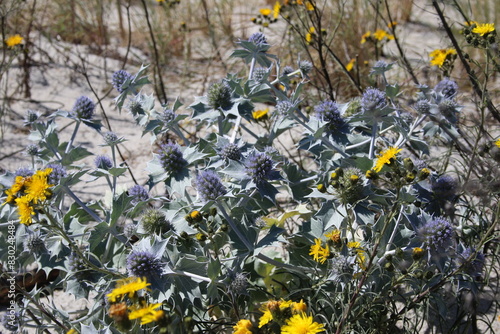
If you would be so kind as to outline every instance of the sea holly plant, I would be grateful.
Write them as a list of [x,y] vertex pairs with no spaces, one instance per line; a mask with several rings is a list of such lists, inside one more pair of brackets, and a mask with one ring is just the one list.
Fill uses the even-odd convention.
[[[446,322],[445,299],[473,298],[470,308],[460,310],[464,323],[469,323],[486,282],[488,261],[495,261],[486,247],[498,222],[498,207],[480,210],[463,191],[460,174],[431,158],[432,144],[451,151],[460,142],[459,103],[460,90],[454,80],[447,78],[432,88],[421,85],[410,108],[403,98],[404,91],[386,75],[395,65],[378,62],[371,73],[386,85],[365,88],[359,98],[340,102],[319,98],[311,114],[303,106],[302,95],[314,67],[307,61],[299,61],[297,69],[282,67],[262,32],[239,42],[233,57],[242,58],[249,71],[240,77],[233,74],[210,85],[205,95],[197,98],[185,109],[179,99],[171,105],[157,105],[154,95],[145,94],[142,87],[149,84],[146,65],[135,76],[121,69],[112,76],[112,83],[119,94],[115,101],[119,111],[130,112],[145,136],[150,135],[154,153],[147,167],[148,181],[123,191],[119,186],[128,171],[117,158],[116,148],[127,140],[118,133],[104,132],[94,113],[95,104],[89,97],[78,98],[71,112],[57,111],[45,118],[29,111],[27,120],[36,149],[31,148],[32,165],[2,175],[3,191],[1,217],[4,225],[14,221],[16,228],[15,239],[1,238],[2,248],[10,241],[26,251],[18,255],[19,262],[56,277],[46,285],[29,290],[19,286],[16,308],[19,326],[86,333],[104,332],[213,333],[288,333],[417,332],[422,320],[435,325],[426,310],[433,310]],[[59,288],[76,297],[89,299],[89,307],[74,315],[43,302],[41,298]],[[94,153],[73,143],[81,123],[90,126],[110,155],[95,155],[93,167],[82,162]],[[75,191],[90,175],[90,181],[105,180],[102,196],[84,200]],[[68,143],[60,140],[59,118],[68,118],[74,122],[73,133]],[[263,102],[272,110],[265,126],[255,112]],[[190,119],[198,134],[190,137],[178,122]],[[276,144],[285,140],[298,151],[299,158]],[[298,138],[289,134],[300,128]],[[298,82],[289,86],[290,77]]]

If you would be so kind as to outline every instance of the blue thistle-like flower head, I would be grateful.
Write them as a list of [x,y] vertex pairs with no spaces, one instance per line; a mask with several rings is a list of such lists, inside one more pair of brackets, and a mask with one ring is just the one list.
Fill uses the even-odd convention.
[[163,271],[163,265],[160,259],[156,257],[151,253],[147,251],[133,250],[127,257],[127,269],[130,276],[141,277],[145,277],[149,278],[158,276],[162,275]]
[[148,192],[146,188],[140,185],[135,185],[129,189],[128,192],[128,196],[133,198],[132,199],[131,203],[135,205],[136,204],[142,201],[146,201],[150,198]]
[[253,151],[248,157],[245,163],[246,172],[253,180],[257,184],[258,184],[267,180],[270,178],[274,167],[274,163],[271,157],[267,154],[263,152]]
[[137,226],[135,223],[131,222],[129,223],[128,223],[123,226],[123,234],[129,239],[133,237],[137,231]]
[[328,130],[333,131],[342,127],[346,123],[342,117],[337,103],[330,100],[325,100],[319,104],[314,107],[315,112],[317,118],[328,123]]
[[267,69],[263,67],[258,67],[256,68],[255,68],[252,74],[252,79],[256,81],[261,82],[267,77],[268,73],[268,69]]
[[459,106],[454,100],[446,98],[439,102],[438,107],[439,112],[447,119],[450,123],[455,124],[458,122],[457,113],[458,115],[458,108]]
[[48,183],[53,185],[57,185],[60,181],[62,178],[67,177],[67,172],[65,168],[60,164],[56,163],[50,163],[45,167],[53,169],[52,170],[52,171],[48,176]]
[[305,75],[306,75],[313,69],[313,65],[310,61],[306,60],[301,60],[298,65],[301,72]]
[[21,167],[17,169],[14,174],[15,176],[19,176],[26,177],[31,176],[35,173],[34,172],[31,168],[25,167]]
[[383,109],[387,105],[385,92],[381,91],[378,89],[370,87],[365,90],[361,99],[361,107],[366,111],[372,111],[378,109]]
[[286,76],[294,72],[294,71],[293,67],[289,66],[285,66],[282,71],[282,76]]
[[94,163],[96,168],[101,169],[108,170],[113,167],[113,163],[109,157],[105,155],[99,155],[95,157]]
[[160,149],[159,156],[160,162],[163,168],[167,172],[172,173],[176,173],[180,171],[188,162],[183,158],[183,154],[178,145],[170,143],[165,143],[167,144],[162,144]]
[[92,119],[96,107],[94,102],[89,98],[85,96],[80,96],[76,101],[72,109],[72,111],[76,114],[77,118],[84,120],[88,120]]
[[485,255],[481,252],[477,252],[475,258],[472,258],[470,262],[466,261],[476,252],[474,248],[469,247],[464,249],[462,253],[460,253],[457,259],[458,265],[463,265],[464,272],[472,277],[476,278],[480,276],[482,272],[485,261]]
[[124,70],[119,70],[115,72],[114,72],[112,76],[112,84],[115,89],[121,94],[124,90],[122,86],[127,80],[131,80],[133,77],[130,73]]
[[145,212],[141,219],[141,225],[144,232],[149,235],[156,234],[161,234],[169,231],[173,229],[171,222],[167,219],[164,213],[157,209],[150,209]]
[[263,33],[259,32],[255,32],[257,33],[253,33],[249,38],[248,41],[256,45],[257,46],[267,45],[268,43],[266,37]]
[[426,246],[434,250],[442,249],[447,245],[454,234],[454,230],[452,224],[447,220],[443,218],[439,217],[432,220],[428,221],[425,225],[420,228],[419,232]]
[[34,123],[40,118],[40,114],[38,111],[28,110],[26,114],[25,120],[24,123],[26,125],[30,125]]
[[227,83],[223,82],[216,82],[211,85],[208,90],[208,105],[213,109],[219,109],[226,110],[230,109],[233,103],[231,100],[231,90]]
[[413,107],[418,113],[423,114],[428,114],[430,110],[431,106],[430,102],[426,99],[420,99],[415,103]]
[[77,253],[73,252],[69,255],[68,260],[68,268],[77,279],[89,279],[91,276],[91,272],[88,267],[87,263],[86,263]]
[[219,197],[227,193],[227,188],[223,185],[219,176],[217,173],[211,170],[205,170],[200,172],[196,178],[195,185],[198,191],[199,196],[202,201],[206,201],[215,200]]
[[451,99],[457,95],[458,91],[458,85],[455,81],[448,78],[445,78],[442,80],[435,86],[434,91],[435,91],[442,94],[445,98],[450,99]]
[[436,181],[431,181],[431,189],[435,196],[436,197],[442,199],[449,199],[455,196],[458,187],[458,183],[456,179],[449,175],[444,175],[434,180]]
[[37,232],[29,232],[25,237],[23,241],[23,243],[24,251],[37,255],[41,255],[47,251],[45,244],[45,242],[39,231],[35,231]]
[[236,296],[240,295],[247,294],[248,283],[248,279],[246,274],[240,272],[236,273],[232,273],[228,274],[230,281],[228,289],[232,294]]
[[219,155],[224,159],[229,159],[238,161],[240,160],[242,156],[241,151],[237,144],[233,143],[228,143],[222,147],[219,152]]
[[32,156],[36,156],[40,153],[40,149],[38,145],[34,144],[30,144],[26,147],[25,151],[27,155]]
[[103,136],[105,143],[110,146],[115,145],[120,142],[120,138],[118,137],[116,133],[109,131],[105,133],[104,132]]
[[293,103],[287,100],[283,100],[278,102],[275,108],[276,108],[276,112],[280,115],[285,115],[294,107]]
[[165,108],[159,115],[158,117],[162,122],[166,124],[172,122],[175,118],[175,112],[171,109]]

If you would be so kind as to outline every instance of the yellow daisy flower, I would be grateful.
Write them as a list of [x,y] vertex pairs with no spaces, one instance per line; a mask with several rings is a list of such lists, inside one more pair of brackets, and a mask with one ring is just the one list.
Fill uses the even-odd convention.
[[306,312],[307,308],[307,306],[305,302],[304,303],[302,299],[298,302],[294,302],[292,307],[292,311],[294,314],[303,313],[301,312]]
[[140,306],[138,305],[134,305],[128,309],[130,311],[128,316],[130,320],[132,320],[142,318],[155,313],[155,309],[156,309],[161,306],[161,303],[157,303],[153,304],[144,304]]
[[24,40],[25,39],[18,34],[15,35],[11,36],[9,36],[5,41],[6,45],[10,48],[14,48],[17,45],[21,44]]
[[377,173],[381,171],[384,165],[389,164],[391,163],[391,159],[395,158],[396,156],[402,149],[398,149],[397,147],[390,147],[386,150],[385,150],[379,154],[374,168],[373,168]]
[[391,21],[393,22],[389,22],[387,25],[388,28],[390,29],[396,26],[398,23],[397,21]]
[[309,255],[312,255],[314,260],[321,263],[322,264],[329,258],[330,254],[329,248],[327,247],[321,247],[322,243],[321,239],[317,238],[315,240],[315,244],[310,247],[310,251]]
[[341,234],[340,230],[336,229],[325,234],[323,235],[335,243],[337,243],[341,242]]
[[43,171],[39,170],[25,183],[26,187],[25,192],[29,199],[36,205],[39,201],[43,201],[47,199],[47,196],[50,196],[51,192],[50,192],[49,188],[54,185],[49,184],[47,179],[49,174],[52,172],[52,168],[47,168]]
[[107,294],[108,300],[111,302],[116,302],[120,298],[128,294],[130,299],[133,296],[135,292],[146,288],[151,285],[145,278],[143,279],[135,277],[130,277],[132,278],[128,278],[122,279],[117,281],[115,289],[113,289],[111,293]]
[[475,27],[472,31],[472,32],[481,35],[479,36],[484,36],[484,35],[495,31],[494,23],[486,23],[484,24],[480,24]]
[[309,43],[313,40],[313,38],[315,35],[316,34],[315,29],[314,27],[310,27],[308,32],[305,37],[306,42]]
[[233,328],[234,329],[233,334],[252,334],[251,330],[252,326],[252,324],[250,320],[244,319],[240,319]]
[[14,184],[12,185],[10,189],[6,190],[5,192],[7,195],[7,199],[4,201],[7,203],[13,203],[15,200],[17,193],[21,191],[25,184],[30,178],[30,177],[25,178],[25,177],[20,176],[16,176]]
[[431,62],[430,60],[431,65],[433,65],[437,66],[441,68],[444,64],[449,55],[453,55],[456,54],[456,50],[451,48],[449,49],[437,49],[431,52],[429,55],[431,58]]
[[374,38],[378,40],[379,41],[383,40],[387,35],[388,35],[386,31],[381,29],[377,29],[373,34]]
[[33,207],[31,206],[31,202],[28,196],[23,196],[21,197],[15,199],[15,200],[20,218],[20,223],[28,226],[32,224],[32,217],[35,213]]
[[272,321],[273,318],[271,313],[269,309],[265,309],[267,310],[264,310],[263,315],[260,317],[259,322],[259,326],[257,327],[261,328],[262,327],[271,321]]
[[307,10],[309,11],[313,11],[314,9],[314,5],[309,1],[307,1],[305,5]]
[[162,310],[155,310],[141,317],[141,325],[144,325],[153,322],[158,322],[164,315],[164,311]]
[[267,119],[269,116],[269,109],[267,108],[262,110],[257,110],[253,112],[252,111],[252,116],[256,121]]
[[500,148],[500,138],[495,141],[495,145],[499,148]]
[[356,60],[354,58],[350,60],[346,66],[347,71],[351,71],[353,68]]
[[292,316],[289,320],[288,318],[286,325],[281,327],[281,334],[314,334],[324,332],[324,325],[313,321],[313,316],[308,316],[304,313],[303,313]]
[[360,43],[362,44],[366,43],[367,39],[367,38],[371,36],[371,31],[367,31],[366,33],[362,35]]
[[281,9],[281,5],[279,1],[276,1],[276,2],[273,8],[273,18],[277,19],[279,16]]
[[269,16],[271,13],[272,12],[271,9],[267,8],[262,8],[264,9],[260,9],[259,11],[261,15],[265,16]]

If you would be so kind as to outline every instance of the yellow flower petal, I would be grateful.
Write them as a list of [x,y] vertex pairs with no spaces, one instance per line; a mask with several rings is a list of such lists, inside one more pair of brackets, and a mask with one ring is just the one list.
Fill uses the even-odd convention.
[[272,9],[266,8],[262,8],[264,9],[260,9],[259,11],[261,15],[266,16],[270,15],[272,11],[270,10]]
[[472,32],[481,35],[479,36],[484,36],[484,35],[495,31],[494,23],[484,23],[486,24],[481,24],[476,26],[472,31]]

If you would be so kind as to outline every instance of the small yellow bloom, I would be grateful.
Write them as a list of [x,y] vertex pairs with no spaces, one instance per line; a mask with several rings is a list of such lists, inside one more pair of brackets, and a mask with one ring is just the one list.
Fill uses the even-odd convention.
[[261,328],[262,327],[271,321],[272,321],[273,318],[271,313],[269,309],[266,309],[263,314],[260,318],[259,321],[259,326],[257,327]]
[[373,170],[377,172],[377,173],[381,171],[384,165],[389,164],[391,163],[391,159],[394,159],[396,156],[402,149],[398,149],[397,147],[389,147],[388,149],[381,152],[378,156],[375,166]]
[[310,27],[308,32],[305,37],[306,42],[309,43],[314,39],[312,38],[316,35],[316,31],[314,27]]
[[495,141],[495,145],[499,148],[500,148],[500,138]]
[[253,112],[252,111],[252,116],[256,121],[267,119],[269,116],[269,109],[267,108],[262,110],[257,110]]
[[71,328],[70,330],[65,333],[67,334],[77,334],[77,331],[75,329]]
[[388,35],[388,34],[385,30],[379,29],[377,29],[373,34],[374,38],[380,41],[387,37]]
[[472,31],[472,32],[481,35],[479,36],[484,36],[484,35],[495,31],[494,23],[484,23],[486,24],[481,24],[476,26]]
[[117,281],[115,289],[112,290],[112,292],[106,295],[110,302],[116,302],[120,298],[126,295],[128,295],[130,299],[134,294],[134,293],[138,291],[146,288],[151,285],[145,278],[143,279],[135,277],[123,279]]
[[398,23],[397,21],[391,21],[393,22],[389,22],[387,25],[388,28],[390,29],[396,26]]
[[201,213],[197,210],[193,210],[189,215],[193,220],[198,221],[202,219],[202,217]]
[[25,183],[26,188],[25,192],[28,197],[34,204],[38,204],[39,201],[43,201],[47,199],[47,196],[50,196],[51,192],[50,192],[49,188],[54,185],[48,184],[48,175],[52,172],[52,168],[47,168],[43,171],[39,170]]
[[369,38],[371,35],[371,31],[367,31],[366,33],[362,35],[360,43],[362,44],[366,43],[368,37]]
[[277,19],[279,16],[281,9],[281,5],[279,1],[276,1],[276,2],[273,8],[273,18]]
[[437,49],[431,52],[429,55],[431,58],[430,64],[435,66],[442,67],[447,59],[449,58],[449,55],[453,55],[456,54],[456,50],[451,48],[449,49]]
[[423,257],[424,253],[424,251],[423,249],[419,247],[414,247],[412,251],[412,258],[415,260],[417,260]]
[[24,38],[22,37],[18,34],[11,36],[9,36],[5,41],[7,47],[12,48],[20,44],[24,41]]
[[348,63],[346,66],[346,70],[349,71],[351,71],[353,68],[356,61],[355,58],[352,58]]
[[361,243],[360,242],[352,241],[347,243],[347,247],[350,248],[356,249],[360,247]]
[[155,309],[161,306],[161,303],[151,304],[145,304],[141,305],[142,306],[134,305],[133,306],[129,308],[130,313],[129,314],[129,319],[132,320],[145,317],[146,316],[152,314],[156,312]]
[[335,243],[337,243],[341,242],[341,234],[340,230],[336,229],[324,234],[325,236],[326,237]]
[[322,247],[322,243],[321,239],[317,238],[315,238],[315,244],[310,247],[310,251],[309,255],[312,255],[314,260],[321,263],[322,264],[329,258],[330,254],[329,248],[327,247]]
[[164,311],[162,310],[154,310],[149,313],[141,317],[141,325],[144,325],[153,322],[158,322],[164,315]]
[[20,223],[28,226],[32,224],[32,217],[35,213],[33,207],[31,206],[31,202],[28,196],[21,196],[23,197],[16,198],[15,201],[16,204],[18,209],[18,213],[20,217]]
[[309,1],[307,1],[305,5],[307,10],[309,11],[313,11],[314,9],[314,5]]
[[30,177],[26,178],[21,176],[16,176],[14,184],[12,185],[10,189],[9,189],[4,192],[7,194],[7,198],[4,202],[9,203],[15,202],[14,201],[18,192],[22,190],[26,182],[26,181],[30,179]]
[[287,320],[286,325],[282,326],[281,330],[281,334],[314,334],[324,332],[324,325],[313,321],[313,317],[308,315],[304,313],[300,313],[293,316]]
[[302,299],[298,302],[294,302],[292,308],[293,310],[291,311],[295,314],[296,314],[308,311],[307,310],[307,306],[305,302],[304,303]]
[[251,330],[252,326],[252,324],[250,320],[244,319],[240,319],[233,328],[234,329],[233,334],[252,334]]
[[271,14],[272,10],[268,8],[262,8],[264,9],[260,9],[259,11],[261,15],[265,16],[269,16]]

